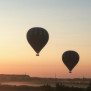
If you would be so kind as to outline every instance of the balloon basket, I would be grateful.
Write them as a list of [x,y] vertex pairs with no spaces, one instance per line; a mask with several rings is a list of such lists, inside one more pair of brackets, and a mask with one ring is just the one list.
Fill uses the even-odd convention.
[[37,56],[39,56],[38,52],[36,55]]
[[72,73],[70,70],[69,73]]

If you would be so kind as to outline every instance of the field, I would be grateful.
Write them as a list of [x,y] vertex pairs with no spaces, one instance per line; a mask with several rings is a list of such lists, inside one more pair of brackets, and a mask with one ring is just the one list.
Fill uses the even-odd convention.
[[89,90],[87,89],[90,88],[91,88],[91,84],[90,85],[91,79],[85,78],[77,78],[71,79],[55,78],[45,78],[35,77],[31,77],[28,75],[12,75],[0,74],[0,91],[61,91],[59,90],[63,91],[91,91],[91,89]]
[[56,83],[63,84],[64,86],[73,87],[83,88],[87,88],[89,84],[89,83],[91,80],[89,79],[59,79],[55,78],[57,79],[53,78],[43,78],[31,77],[31,79],[26,81],[20,80],[22,81],[4,81],[0,82],[1,85],[6,85],[19,86],[30,86],[37,87],[47,85],[49,85],[53,87],[56,87]]

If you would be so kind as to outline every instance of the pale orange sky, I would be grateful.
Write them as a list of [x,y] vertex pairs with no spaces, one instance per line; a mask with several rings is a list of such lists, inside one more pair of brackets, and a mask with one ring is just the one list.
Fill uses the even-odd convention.
[[[91,55],[90,57],[91,51],[91,26],[90,28],[91,20],[91,1],[89,0],[49,0],[51,1],[45,0],[38,0],[40,1],[32,0],[18,0],[1,0],[0,3],[0,11],[2,12],[0,15],[0,42],[0,73],[3,74],[29,74],[30,76],[47,77],[55,77],[55,73],[58,78],[65,78],[86,77],[91,77],[91,73],[89,72],[91,69]],[[26,38],[26,34],[28,30],[33,27],[42,27],[46,29],[49,33],[49,40],[47,44],[40,53],[40,57],[36,57],[36,53],[28,43]],[[73,73],[71,74],[68,73],[68,70],[62,61],[62,54],[67,50],[74,50],[78,52],[80,56],[80,58],[79,62],[75,68],[73,69]]]

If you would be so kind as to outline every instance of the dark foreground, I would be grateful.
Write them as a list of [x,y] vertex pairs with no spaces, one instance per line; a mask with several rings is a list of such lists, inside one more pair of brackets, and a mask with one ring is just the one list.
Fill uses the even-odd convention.
[[68,87],[58,83],[57,82],[56,87],[51,87],[50,85],[46,85],[38,87],[24,86],[16,86],[4,85],[0,85],[0,91],[91,91],[91,84],[89,84],[88,88],[82,88],[72,87]]

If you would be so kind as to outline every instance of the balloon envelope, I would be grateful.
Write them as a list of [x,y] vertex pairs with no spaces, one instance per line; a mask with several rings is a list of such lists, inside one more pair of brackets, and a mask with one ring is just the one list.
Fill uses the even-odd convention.
[[69,50],[69,51],[64,52],[62,56],[63,63],[64,63],[69,70],[69,73],[71,73],[72,69],[75,67],[79,60],[79,54],[77,52]]
[[35,51],[37,53],[36,56],[39,56],[39,53],[46,44],[48,42],[49,36],[48,32],[43,28],[37,27],[36,27],[29,29],[29,31],[27,33],[27,39],[29,43]]

